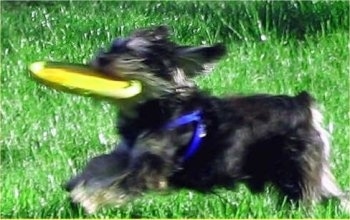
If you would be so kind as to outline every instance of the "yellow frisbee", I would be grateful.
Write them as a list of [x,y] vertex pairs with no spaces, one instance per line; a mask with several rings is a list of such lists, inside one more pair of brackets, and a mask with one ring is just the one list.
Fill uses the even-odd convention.
[[142,86],[140,82],[135,80],[127,81],[117,80],[97,72],[90,68],[89,66],[81,64],[69,64],[65,63],[40,61],[33,63],[29,66],[29,70],[36,79],[50,87],[63,91],[69,92],[81,95],[94,95],[117,99],[123,99],[130,98],[142,92]]

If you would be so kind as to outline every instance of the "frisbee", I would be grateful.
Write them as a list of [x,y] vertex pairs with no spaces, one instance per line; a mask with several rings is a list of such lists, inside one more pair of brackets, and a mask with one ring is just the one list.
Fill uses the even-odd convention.
[[103,97],[118,99],[123,99],[130,98],[142,92],[142,86],[140,82],[135,80],[125,81],[117,79],[114,79],[106,75],[102,74],[83,64],[70,64],[57,62],[41,61],[30,64],[29,68],[30,72],[37,80],[46,85],[55,89],[80,95],[95,95]]

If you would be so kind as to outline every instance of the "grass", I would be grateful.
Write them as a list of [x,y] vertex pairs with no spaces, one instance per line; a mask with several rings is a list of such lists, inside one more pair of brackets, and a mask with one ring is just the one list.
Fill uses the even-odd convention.
[[[196,44],[224,41],[230,50],[228,56],[219,63],[212,74],[196,80],[203,89],[212,90],[215,95],[226,95],[234,93],[253,93],[257,92],[295,94],[302,90],[309,90],[324,107],[326,123],[333,131],[332,167],[340,185],[344,188],[349,186],[349,121],[349,46],[348,37],[349,5],[345,2],[293,2],[248,2],[205,3],[201,2],[97,2],[93,3],[63,2],[2,3],[1,16],[1,176],[0,216],[4,218],[77,218],[89,217],[122,218],[138,217],[153,218],[299,218],[307,216],[304,209],[277,206],[275,192],[268,188],[264,194],[252,195],[243,185],[232,191],[218,189],[217,195],[204,195],[185,190],[160,195],[151,193],[118,209],[105,209],[93,216],[87,216],[82,212],[73,212],[60,185],[82,167],[88,158],[112,149],[118,138],[115,134],[114,120],[117,113],[114,106],[97,100],[60,93],[38,84],[29,77],[27,67],[32,62],[45,59],[73,62],[86,62],[100,46],[106,45],[113,37],[126,34],[135,28],[157,24],[170,24],[174,29],[174,39],[181,43]],[[345,218],[350,216],[338,209],[337,200],[317,206],[313,218]],[[267,37],[267,41],[261,41],[261,35]]]

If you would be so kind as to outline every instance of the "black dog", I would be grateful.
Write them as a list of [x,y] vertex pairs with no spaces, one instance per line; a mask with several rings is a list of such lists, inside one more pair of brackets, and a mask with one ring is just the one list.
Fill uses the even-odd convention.
[[[285,196],[292,200],[313,204],[329,197],[343,198],[343,193],[338,187],[331,173],[329,165],[330,144],[326,130],[322,128],[322,115],[317,109],[313,99],[307,92],[302,92],[295,97],[283,95],[276,96],[268,95],[236,96],[219,98],[200,91],[188,77],[193,77],[202,72],[206,72],[213,62],[225,55],[225,47],[221,45],[194,47],[177,45],[168,39],[168,29],[163,26],[137,31],[128,38],[116,40],[108,51],[102,52],[93,60],[92,66],[102,72],[116,78],[136,79],[143,83],[143,92],[136,97],[126,100],[115,100],[120,110],[117,127],[122,141],[113,152],[92,159],[82,173],[71,179],[66,186],[74,202],[79,203],[90,213],[107,204],[119,205],[131,198],[149,190],[161,190],[171,187],[187,188],[209,193],[215,186],[232,187],[235,182],[243,182],[254,192],[261,192],[266,184],[272,184]],[[349,207],[346,199],[342,199],[343,205]]]

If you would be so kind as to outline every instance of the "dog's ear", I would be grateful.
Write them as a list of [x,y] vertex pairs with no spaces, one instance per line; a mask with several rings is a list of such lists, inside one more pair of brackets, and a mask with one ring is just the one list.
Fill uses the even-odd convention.
[[180,47],[176,49],[177,65],[178,63],[179,68],[183,69],[184,73],[188,76],[191,77],[195,76],[200,73],[206,73],[210,72],[213,66],[217,60],[223,57],[226,53],[226,47],[222,44],[216,44],[212,46],[188,47]]

